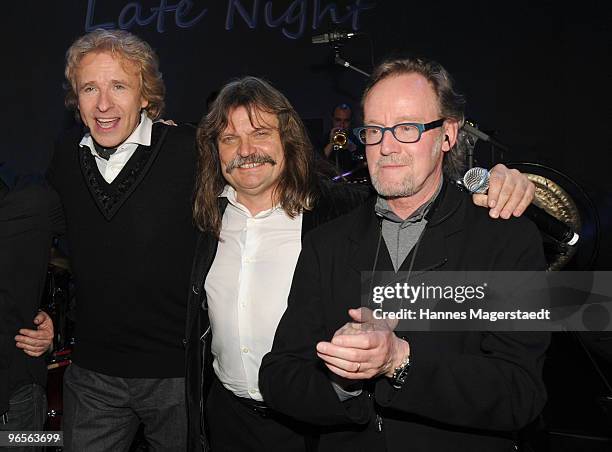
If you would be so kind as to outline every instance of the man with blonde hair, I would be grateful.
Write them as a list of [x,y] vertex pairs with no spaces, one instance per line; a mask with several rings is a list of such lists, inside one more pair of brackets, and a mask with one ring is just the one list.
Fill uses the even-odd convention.
[[49,172],[49,180],[60,195],[66,218],[71,267],[76,284],[77,316],[73,363],[65,372],[63,425],[66,451],[111,451],[128,449],[140,423],[151,450],[161,451],[185,450],[187,433],[184,374],[184,334],[189,276],[195,242],[195,233],[191,218],[191,202],[195,161],[194,129],[186,126],[172,127],[157,121],[164,107],[164,86],[155,53],[148,44],[130,33],[118,30],[97,30],[77,39],[66,54],[67,106],[74,109],[83,125],[70,132],[58,143]]

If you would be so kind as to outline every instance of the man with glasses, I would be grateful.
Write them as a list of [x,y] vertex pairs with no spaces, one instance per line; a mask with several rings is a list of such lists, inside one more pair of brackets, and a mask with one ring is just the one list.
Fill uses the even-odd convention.
[[[270,350],[278,322],[286,308],[291,281],[304,236],[319,225],[351,210],[363,201],[364,196],[350,186],[330,183],[314,173],[312,148],[298,114],[285,97],[267,82],[254,77],[244,77],[224,85],[198,129],[197,143],[200,152],[194,212],[196,223],[202,231],[198,243],[192,275],[192,292],[189,304],[187,354],[187,386],[191,438],[198,433],[194,420],[202,415],[202,435],[214,451],[301,451],[315,447],[316,438],[308,435],[308,428],[284,414],[270,410],[260,392],[258,373],[262,357]],[[500,166],[496,170],[502,177],[496,181],[498,193],[510,187],[509,210],[520,209],[521,200],[532,196],[531,186],[524,176]],[[204,308],[204,316],[200,318],[200,305]]]
[[360,309],[361,271],[415,272],[469,270],[529,270],[546,268],[538,230],[528,220],[494,221],[470,203],[468,195],[454,185],[463,158],[461,136],[464,100],[454,89],[449,74],[439,64],[418,59],[399,59],[386,61],[376,69],[363,96],[365,126],[355,129],[356,136],[365,144],[369,171],[377,196],[349,214],[325,224],[305,238],[289,296],[288,307],[279,324],[271,352],[264,357],[260,371],[260,391],[270,408],[305,422],[322,426],[318,450],[481,451],[512,450],[517,432],[538,415],[546,399],[541,371],[549,336],[530,333],[441,332],[395,334],[394,324],[374,320],[367,309]]

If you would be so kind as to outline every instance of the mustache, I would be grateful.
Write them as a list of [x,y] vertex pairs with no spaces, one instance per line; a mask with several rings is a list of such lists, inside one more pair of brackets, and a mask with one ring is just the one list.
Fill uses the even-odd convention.
[[405,155],[402,156],[395,154],[387,156],[381,157],[376,163],[376,168],[380,168],[384,165],[393,164],[406,165],[410,165],[413,163],[413,159],[409,156]]
[[268,163],[272,165],[276,165],[276,161],[268,155],[264,153],[259,153],[257,154],[251,154],[245,157],[237,156],[229,162],[226,166],[226,172],[229,173],[236,168],[246,164],[251,164]]

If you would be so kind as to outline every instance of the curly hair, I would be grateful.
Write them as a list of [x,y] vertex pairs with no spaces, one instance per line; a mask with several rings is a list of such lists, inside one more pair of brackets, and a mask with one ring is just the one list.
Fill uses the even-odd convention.
[[153,120],[160,118],[164,108],[165,85],[159,67],[158,57],[150,45],[138,37],[124,30],[116,30],[96,29],[74,41],[66,53],[65,77],[67,82],[65,86],[66,91],[65,104],[67,108],[74,109],[78,118],[78,96],[76,84],[76,78],[79,64],[82,58],[90,53],[103,52],[109,52],[113,55],[124,59],[136,65],[140,76],[141,86],[141,96],[149,102],[145,109],[149,117]]

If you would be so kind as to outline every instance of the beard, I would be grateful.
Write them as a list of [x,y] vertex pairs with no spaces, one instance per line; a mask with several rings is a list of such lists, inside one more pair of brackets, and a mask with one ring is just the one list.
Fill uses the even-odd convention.
[[[401,154],[395,154],[381,157],[377,162],[371,174],[371,181],[377,193],[381,196],[386,198],[405,197],[409,197],[414,195],[418,187],[414,172],[414,159],[412,154],[405,153]],[[401,180],[384,180],[380,173],[383,165],[390,164],[407,165],[407,172]],[[432,161],[437,160],[441,151],[443,140],[443,134],[434,140],[430,154]]]

